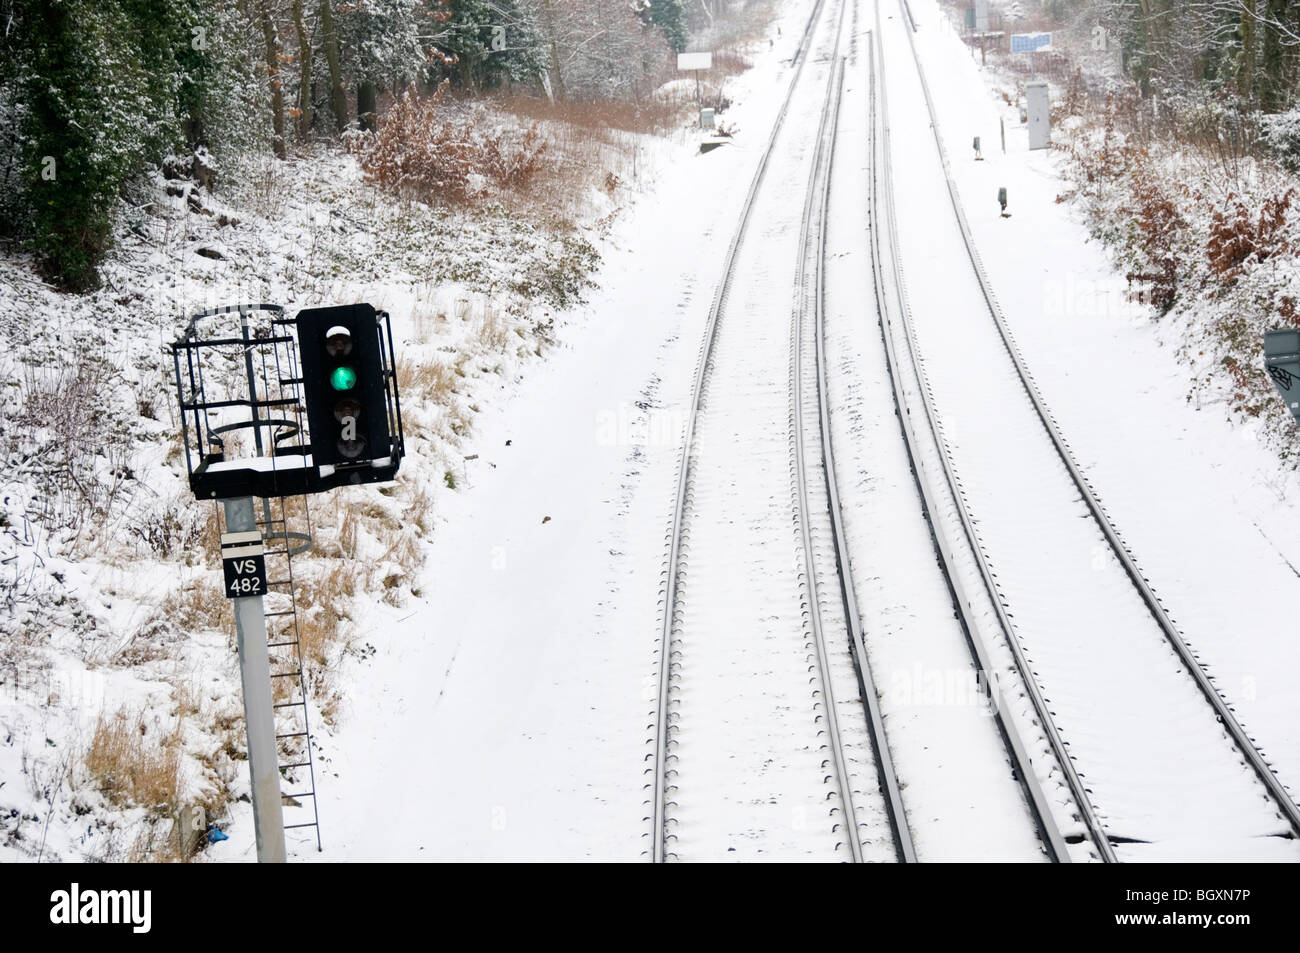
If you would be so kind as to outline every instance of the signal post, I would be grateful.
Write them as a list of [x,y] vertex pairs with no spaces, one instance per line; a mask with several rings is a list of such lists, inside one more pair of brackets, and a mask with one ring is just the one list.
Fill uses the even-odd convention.
[[[389,316],[366,303],[304,310],[288,320],[278,304],[242,304],[218,308],[192,317],[183,337],[172,346],[189,482],[197,499],[223,501],[226,527],[221,540],[226,594],[234,603],[258,862],[285,862],[286,851],[275,716],[271,664],[263,599],[268,587],[263,534],[257,521],[254,497],[260,497],[270,525],[269,499],[322,492],[338,486],[393,480],[405,452]],[[240,457],[226,447],[231,432],[252,430],[254,456]],[[289,556],[310,547],[310,536],[289,532],[287,527],[269,536],[284,540]],[[243,365],[246,380],[231,379],[229,367]],[[290,537],[308,541],[300,550],[288,550]],[[229,320],[237,314],[238,328],[229,330]]]

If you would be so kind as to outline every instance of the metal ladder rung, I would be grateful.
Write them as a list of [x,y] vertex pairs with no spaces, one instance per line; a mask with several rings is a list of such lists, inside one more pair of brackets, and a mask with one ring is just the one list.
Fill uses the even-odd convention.
[[[283,830],[316,827],[318,850],[320,846],[320,829],[314,773],[314,759],[311,747],[311,732],[308,726],[310,708],[306,694],[306,675],[302,662],[302,649],[292,564],[295,541],[291,539],[290,523],[299,519],[297,515],[291,517],[282,504],[279,517],[273,516],[269,510],[263,512],[266,518],[253,520],[262,538],[265,556],[268,560],[283,559],[268,574],[274,577],[283,572],[285,576],[268,580],[265,585],[268,593],[275,588],[275,596],[288,595],[291,609],[264,612],[267,626],[268,649],[294,649],[297,655],[284,659],[272,659],[272,663],[293,664],[296,656],[296,666],[287,670],[269,672],[270,678],[297,678],[303,691],[290,690],[290,700],[272,703],[272,711],[298,707],[302,709],[302,730],[275,734],[277,743],[299,738],[306,738],[305,749],[296,753],[305,760],[282,765],[277,763],[278,770],[285,772],[307,768],[312,774],[308,780],[314,789],[281,796],[291,802],[312,798],[312,821],[284,825]],[[300,722],[295,714],[276,719],[285,727],[292,727]],[[272,626],[270,620],[286,618],[284,625]],[[278,755],[292,757],[292,752],[280,750]],[[301,383],[302,377],[291,379]],[[292,699],[293,694],[299,694],[300,698]]]

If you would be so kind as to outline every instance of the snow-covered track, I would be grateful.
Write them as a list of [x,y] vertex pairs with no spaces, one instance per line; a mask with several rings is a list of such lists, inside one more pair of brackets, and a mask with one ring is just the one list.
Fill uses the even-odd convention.
[[[869,46],[872,178],[868,195],[874,286],[883,342],[896,409],[916,485],[963,628],[979,671],[985,673],[991,706],[1019,781],[1032,808],[1044,848],[1055,862],[1071,861],[1066,841],[1054,815],[1044,778],[1063,779],[1089,830],[1101,831],[1089,800],[1047,709],[1017,642],[1008,637],[1021,683],[1013,687],[987,674],[997,671],[980,624],[980,612],[995,614],[1004,634],[1012,631],[979,543],[949,456],[941,444],[933,398],[918,353],[898,255],[897,222],[894,204],[887,82],[883,72],[876,69],[877,40],[881,36],[880,9],[876,4],[876,31]],[[1041,729],[1028,738],[1011,714],[1005,687],[1031,701]],[[957,544],[936,523],[945,509],[955,513],[963,532]],[[957,546],[964,546],[965,564],[978,566],[979,581],[973,586],[959,564]],[[1029,752],[1041,750],[1052,760],[1039,776]],[[926,456],[927,445],[937,451]]]
[[[828,30],[819,28],[820,4],[805,30],[790,87],[749,189],[708,319],[687,420],[666,563],[655,730],[650,831],[652,859],[901,859],[911,852],[897,841],[896,820],[876,791],[897,793],[896,781],[878,785],[872,733],[859,713],[857,647],[831,634],[822,616],[833,610],[816,581],[835,571],[839,550],[819,550],[804,441],[805,408],[819,409],[821,396],[794,390],[804,383],[804,358],[816,359],[802,344],[818,327],[802,315],[821,290],[803,281],[822,251],[810,220],[825,204],[835,105],[844,4]],[[808,181],[802,217],[780,188],[785,182]],[[690,786],[678,785],[683,760],[690,762]],[[793,313],[782,303],[793,285],[796,297]],[[762,228],[761,240],[745,241],[748,230]],[[807,63],[814,77],[801,84]]]
[[[950,229],[955,224],[980,304],[949,318],[987,316],[997,336],[981,342],[977,331],[931,320],[928,334],[910,337],[926,391],[932,391],[924,366],[933,363],[947,394],[935,432],[947,459],[961,458],[964,478],[952,475],[954,491],[965,509],[968,495],[980,500],[982,524],[965,513],[965,521],[1006,636],[1041,725],[1048,734],[1099,856],[1117,860],[1116,844],[1136,858],[1199,859],[1206,855],[1264,856],[1264,838],[1294,838],[1300,831],[1300,810],[1202,667],[1102,506],[1042,398],[1002,314],[981,261],[954,182],[922,61],[911,31],[904,28],[951,205]],[[987,428],[983,448],[965,442],[959,426],[955,445],[944,434],[942,411],[954,408],[953,373],[958,369],[980,377],[983,395],[999,394],[997,444],[1023,451],[1002,456],[1000,465],[1036,490],[1032,499],[1008,501],[1010,481],[998,490]],[[1032,528],[1051,538],[1036,567],[1025,543]],[[966,354],[936,347],[945,334],[960,338]],[[992,340],[997,340],[1006,370],[992,362]],[[987,551],[998,553],[1001,573],[994,573]],[[1070,579],[1063,570],[1072,559],[1078,567]],[[1056,729],[1060,713],[1065,714],[1064,731]],[[1152,843],[1147,851],[1123,846]]]
[[[793,332],[792,390],[799,514],[803,536],[814,633],[818,641],[823,684],[827,686],[828,727],[835,750],[843,749],[835,711],[834,678],[828,664],[831,655],[826,642],[822,590],[834,587],[840,596],[834,620],[845,627],[855,683],[842,697],[856,697],[862,707],[874,757],[878,788],[882,792],[898,861],[917,861],[898,781],[886,737],[877,688],[872,676],[857,604],[841,510],[831,432],[828,396],[825,323],[826,243],[830,210],[831,186],[845,68],[844,57],[838,56],[819,131],[817,164],[822,172],[810,178],[801,227],[801,256]],[[826,494],[822,507],[817,507],[808,486],[808,475],[820,466]],[[830,553],[820,553],[813,539],[814,522],[830,536]],[[806,446],[813,431],[820,443],[821,459],[810,461]],[[806,265],[812,258],[813,283],[808,295]],[[805,368],[815,380],[812,389],[805,384]],[[813,321],[807,321],[810,304]],[[822,586],[819,578],[831,580]]]

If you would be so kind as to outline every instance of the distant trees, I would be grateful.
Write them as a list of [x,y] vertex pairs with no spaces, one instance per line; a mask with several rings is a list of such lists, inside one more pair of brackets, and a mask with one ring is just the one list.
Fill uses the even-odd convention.
[[370,128],[383,93],[398,94],[414,83],[430,91],[443,81],[473,91],[523,81],[559,98],[589,99],[645,93],[672,49],[682,49],[687,41],[681,0],[134,0],[0,0],[0,236],[22,241],[35,253],[50,280],[75,291],[96,287],[98,263],[109,244],[112,211],[127,180],[174,149],[210,146],[215,153],[264,149],[282,158],[307,139],[336,136],[354,123]]
[[681,0],[644,0],[640,9],[643,20],[661,30],[668,44],[674,52],[681,52],[685,50],[688,37],[683,6]]
[[1235,95],[1246,107],[1272,114],[1293,106],[1300,86],[1300,5],[1286,0],[1099,0],[1094,5],[1101,21],[1122,43],[1126,71],[1138,82],[1144,92],[1182,93],[1199,86]]
[[539,37],[546,52],[543,62],[547,80],[555,98],[584,100],[634,97],[645,90],[645,83],[664,66],[670,51],[669,40],[664,33],[625,0],[525,0],[537,4]]
[[0,31],[0,190],[0,232],[23,237],[38,257],[47,277],[73,290],[88,290],[97,284],[96,266],[110,239],[111,213],[122,182],[149,158],[175,146],[186,132],[202,127],[202,78],[207,65],[204,51],[190,42],[213,25],[203,10],[185,0],[161,3],[138,0],[98,3],[93,0],[4,0],[0,13],[6,28]]

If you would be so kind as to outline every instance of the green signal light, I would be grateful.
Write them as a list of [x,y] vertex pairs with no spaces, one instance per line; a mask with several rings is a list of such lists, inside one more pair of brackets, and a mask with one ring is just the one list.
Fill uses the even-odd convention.
[[339,391],[346,391],[350,390],[355,386],[357,379],[357,373],[352,367],[345,365],[337,368],[331,372],[329,380],[334,390]]

